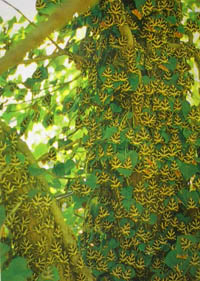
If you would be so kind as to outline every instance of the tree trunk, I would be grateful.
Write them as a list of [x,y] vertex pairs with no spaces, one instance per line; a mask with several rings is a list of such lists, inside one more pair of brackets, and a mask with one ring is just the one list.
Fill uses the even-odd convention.
[[37,281],[39,276],[41,280],[48,280],[47,276],[52,276],[54,267],[58,270],[60,281],[69,280],[78,280],[85,278],[84,280],[92,281],[93,279],[89,269],[85,266],[81,256],[77,248],[77,241],[69,226],[67,225],[55,200],[50,193],[48,184],[43,175],[33,176],[33,174],[41,174],[42,170],[38,167],[34,158],[27,145],[19,138],[14,130],[10,128],[0,120],[0,134],[1,138],[0,149],[0,177],[1,181],[0,186],[2,203],[6,211],[6,215],[5,224],[9,229],[12,238],[11,253],[11,259],[16,256],[21,256],[26,258],[29,266],[34,273],[32,279]]
[[167,1],[112,1],[101,1],[100,5],[82,18],[82,24],[87,26],[87,35],[72,56],[79,69],[88,74],[89,79],[88,86],[79,90],[81,103],[76,125],[88,128],[88,136],[83,139],[83,144],[88,151],[86,167],[89,174],[98,180],[91,186],[79,179],[71,186],[77,196],[85,197],[87,189],[88,198],[92,197],[86,205],[88,210],[83,233],[80,237],[84,258],[99,280],[198,280],[200,274],[198,246],[198,233],[200,229],[199,216],[200,212],[199,203],[200,194],[197,155],[199,144],[199,111],[188,103],[186,99],[188,91],[192,84],[192,78],[188,70],[187,59],[194,56],[197,51],[194,46],[180,41],[183,32],[181,2],[177,0]]

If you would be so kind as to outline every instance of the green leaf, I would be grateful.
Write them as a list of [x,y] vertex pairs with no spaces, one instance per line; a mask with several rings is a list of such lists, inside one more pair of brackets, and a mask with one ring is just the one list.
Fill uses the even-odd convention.
[[129,75],[128,79],[131,86],[131,89],[134,91],[137,89],[139,81],[139,76],[137,74],[133,74],[133,73]]
[[79,197],[74,194],[73,193],[73,198],[75,203],[74,206],[74,208],[75,210],[83,207],[82,205],[87,201],[87,197]]
[[3,205],[0,205],[0,228],[1,226],[4,222],[6,216],[5,211],[5,209]]
[[176,256],[177,256],[177,251],[175,250],[173,250],[169,252],[166,257],[164,261],[164,263],[172,269],[176,266],[179,262]]
[[[42,67],[37,68],[35,72],[33,74],[33,78],[35,81],[36,82],[40,82],[48,78],[48,72],[46,67],[40,66]],[[39,71],[40,72],[40,76],[36,78],[34,76],[35,73]]]
[[125,160],[127,156],[127,154],[126,156],[124,152],[118,152],[117,155],[118,158],[123,164]]
[[[92,271],[95,277],[97,277],[103,274],[102,273],[102,272],[95,269],[92,270]],[[98,280],[100,278],[96,279],[98,278],[95,279]]]
[[24,85],[28,88],[32,88],[36,81],[36,79],[31,78],[27,78],[25,82],[24,81]]
[[197,173],[199,170],[198,166],[190,164],[185,163],[179,160],[176,161],[181,172],[183,176],[186,180],[190,179],[193,175]]
[[176,216],[180,222],[181,221],[182,221],[186,224],[188,224],[190,222],[190,218],[183,215],[183,214],[180,213],[176,215]]
[[59,189],[61,186],[61,181],[60,183],[59,179],[54,178],[52,182],[51,183],[52,186]]
[[32,275],[32,271],[27,267],[27,262],[24,258],[20,257],[15,257],[17,258],[12,259],[9,265],[2,273],[2,281],[9,281],[7,280],[13,281],[11,280],[20,281],[26,281],[28,277],[29,277]]
[[22,164],[24,164],[25,160],[25,155],[19,152],[16,153],[17,157]]
[[60,279],[58,271],[56,267],[54,267],[56,266],[52,267],[49,269],[51,274],[48,275],[50,275],[49,277],[45,277],[45,273],[36,280],[39,281],[49,281],[53,280],[54,281],[58,281]]
[[99,205],[98,198],[97,196],[93,198],[92,198],[90,202],[89,203],[89,208],[91,213],[93,217],[97,217],[99,209]]
[[125,210],[129,211],[131,206],[132,204],[133,206],[134,200],[132,199],[124,199],[123,201],[122,199],[123,208],[124,206]]
[[96,187],[97,183],[97,179],[96,175],[92,174],[88,176],[87,175],[86,184],[87,185],[93,189]]
[[170,23],[173,24],[176,24],[177,20],[175,16],[169,16],[165,19]]
[[109,215],[110,216],[106,217],[106,220],[110,222],[114,222],[115,220],[114,212],[112,210],[111,212],[110,210]]
[[164,64],[167,68],[173,72],[175,70],[177,62],[177,59],[174,57],[170,57],[168,61],[168,63]]
[[188,194],[188,190],[186,189],[182,189],[178,192],[178,196],[179,198],[185,206],[187,206]]
[[166,144],[167,143],[168,143],[170,139],[170,135],[165,132],[165,128],[164,127],[161,131],[161,133],[160,133],[163,138],[164,138]]
[[138,247],[139,250],[143,252],[145,251],[146,245],[145,243],[141,243]]
[[185,238],[189,240],[193,243],[197,243],[198,242],[198,238],[193,235],[188,235],[190,234],[186,235],[182,235],[178,236],[177,240],[179,241],[182,239],[180,238]]
[[131,170],[124,168],[117,168],[117,171],[122,175],[126,177],[129,177],[132,173],[132,168]]
[[156,223],[157,221],[157,215],[155,214],[150,214],[150,219],[149,223],[152,225]]
[[8,31],[11,30],[14,24],[17,23],[17,19],[14,15],[14,17],[7,21],[8,29]]
[[135,4],[137,9],[144,5],[146,1],[147,0],[135,0]]
[[72,169],[76,166],[74,161],[70,159],[69,159],[65,162],[64,167],[65,165],[65,175],[69,175],[70,174]]
[[18,23],[21,23],[19,24],[26,22],[26,18],[23,16],[22,15],[18,21]]
[[53,278],[53,280],[56,281],[60,280],[60,278],[58,270],[54,265],[52,268]]
[[138,153],[135,151],[133,150],[129,152],[128,155],[130,156],[132,164],[132,168],[134,168],[136,165],[138,161]]
[[186,139],[192,134],[192,131],[186,128],[183,129],[183,134]]
[[117,133],[117,128],[115,127],[106,127],[106,129],[103,134],[103,139],[109,139],[116,131]]
[[194,191],[189,191],[188,189],[184,188],[185,189],[181,189],[178,193],[178,196],[179,198],[186,207],[188,203],[188,201],[191,197],[197,205],[199,201],[199,196],[198,192]]
[[[62,65],[57,65],[55,69],[56,73],[56,77],[59,77],[58,72],[62,72],[61,76],[62,74],[63,76],[63,72],[61,71],[65,70],[66,72],[66,66]],[[65,61],[65,56],[64,59]]]
[[131,200],[132,199],[133,187],[131,186],[126,187],[122,188],[120,192],[123,197],[128,200]]
[[63,177],[65,174],[65,164],[63,163],[59,163],[55,165],[53,169],[53,172],[59,177]]
[[144,210],[143,206],[139,203],[135,201],[134,205],[135,205],[140,214],[142,214],[143,210]]
[[64,163],[60,163],[56,164],[53,168],[53,171],[57,176],[62,177],[66,175],[68,175],[72,172],[71,171],[75,166],[75,162],[73,160],[69,159]]
[[48,5],[40,10],[39,12],[43,15],[44,15],[48,16],[52,14],[55,9],[56,5],[53,3],[48,2]]
[[113,249],[118,247],[119,245],[119,243],[116,239],[112,238],[110,239],[108,244],[109,248],[112,248]]
[[179,25],[177,29],[177,31],[181,33],[185,33],[185,29],[184,29],[183,25]]
[[3,78],[3,76],[0,76],[0,83],[1,87],[3,87],[7,85],[6,79]]
[[34,155],[37,160],[40,156],[41,156],[46,153],[48,153],[48,148],[46,144],[42,143],[41,143],[37,145],[34,150]]
[[145,75],[143,76],[142,77],[142,81],[144,84],[145,85],[149,84],[150,80],[151,79],[147,76]]
[[45,169],[43,169],[39,167],[35,164],[32,164],[28,166],[28,170],[31,175],[33,176],[37,176],[41,175],[45,173]]
[[185,118],[186,118],[188,114],[190,111],[191,107],[189,102],[185,100],[181,102],[182,104],[182,111]]
[[7,154],[6,153],[5,160],[8,165],[11,161],[11,155]]
[[102,66],[98,69],[98,73],[100,78],[103,83],[106,81],[106,77],[105,77],[102,75],[106,68],[106,66]]
[[169,81],[170,82],[166,84],[170,85],[176,85],[177,83],[178,77],[179,79],[179,75],[180,74],[176,73],[175,74],[174,73]]
[[28,197],[31,198],[33,198],[38,192],[39,194],[39,190],[37,189],[31,189],[28,193]]
[[114,113],[119,112],[123,111],[121,110],[123,109],[114,103],[111,103],[110,106],[111,108]]
[[128,221],[128,218],[121,218],[119,224],[120,226],[124,226]]
[[0,242],[0,268],[2,268],[2,266],[7,259],[7,253],[9,252],[10,248],[7,244]]

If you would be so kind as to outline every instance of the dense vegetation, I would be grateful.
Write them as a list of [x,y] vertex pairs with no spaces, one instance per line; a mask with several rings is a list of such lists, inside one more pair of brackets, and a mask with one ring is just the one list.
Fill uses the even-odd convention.
[[[22,62],[26,66],[23,70],[16,66],[11,67],[1,75],[0,170],[1,203],[0,207],[2,280],[110,280],[157,281],[200,280],[200,194],[199,159],[200,135],[199,87],[196,80],[200,79],[200,51],[197,40],[200,29],[200,17],[195,0],[183,3],[179,0],[102,0],[86,12],[76,16],[58,31],[48,37],[41,47],[30,51]],[[34,30],[33,24],[23,25],[26,20],[23,15],[19,20],[15,18],[5,23],[1,21],[2,30],[0,38],[2,55]],[[38,14],[35,20],[37,24],[45,21],[55,8],[61,5],[60,1],[36,0]],[[27,65],[31,66],[32,73],[25,78],[21,74],[29,69]]]

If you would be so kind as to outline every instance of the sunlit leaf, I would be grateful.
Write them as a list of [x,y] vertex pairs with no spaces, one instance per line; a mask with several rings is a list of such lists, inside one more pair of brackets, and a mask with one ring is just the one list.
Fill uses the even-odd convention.
[[36,159],[40,157],[42,155],[48,152],[48,146],[46,144],[42,143],[39,144],[35,147],[34,152],[33,152]]

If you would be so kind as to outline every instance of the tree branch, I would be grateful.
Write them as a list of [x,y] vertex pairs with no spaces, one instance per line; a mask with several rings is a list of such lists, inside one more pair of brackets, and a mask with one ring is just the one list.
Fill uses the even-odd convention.
[[[23,12],[22,12],[17,8],[5,0],[0,0],[1,1],[3,2],[12,8],[16,11],[28,21],[31,25],[36,26],[36,24],[32,22],[29,18],[24,15]],[[53,40],[49,37],[47,36],[48,39],[55,45],[57,49],[62,50],[62,48],[60,48],[60,46]]]
[[76,12],[80,14],[86,11],[90,6],[97,1],[91,0],[71,0],[69,1],[65,0],[65,2],[50,15],[48,20],[36,26],[34,30],[28,34],[26,38],[18,43],[9,50],[6,53],[4,57],[0,59],[0,74],[6,71],[10,68],[15,66],[22,62],[23,58],[25,57],[26,53],[32,50],[41,45],[44,40],[53,32],[61,28],[68,22],[73,18],[73,16]]

